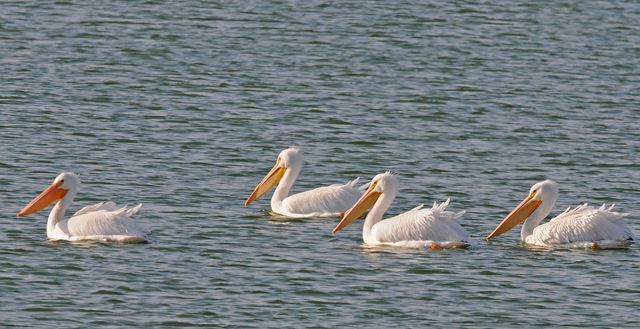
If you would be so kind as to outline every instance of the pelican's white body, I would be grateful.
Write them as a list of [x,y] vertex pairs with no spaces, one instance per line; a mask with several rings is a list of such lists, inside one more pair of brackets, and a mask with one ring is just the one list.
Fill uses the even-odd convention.
[[279,185],[276,188],[271,200],[271,205],[272,211],[287,217],[297,218],[314,217],[334,217],[346,210],[357,201],[363,191],[356,188],[359,178],[342,185],[338,184],[322,187],[299,193],[286,197],[282,198],[282,195],[287,195],[289,190],[293,184],[293,181],[285,181],[289,172],[288,170]]
[[443,248],[465,247],[469,245],[469,236],[465,229],[460,225],[464,211],[456,213],[444,210],[450,205],[448,200],[439,204],[435,203],[431,209],[424,209],[422,205],[397,216],[385,219],[373,224],[373,220],[366,219],[363,230],[363,239],[366,245],[389,245],[412,248],[420,248],[429,247],[434,243]]
[[531,231],[531,225],[522,227],[521,236],[523,242],[530,245],[546,247],[581,247],[616,248],[628,246],[635,240],[635,236],[623,219],[627,214],[612,211],[614,204],[607,208],[604,204],[598,208],[584,204],[573,209],[568,209],[563,213],[550,220],[549,222],[535,227]]
[[558,194],[557,184],[549,179],[534,185],[530,192],[539,191],[534,199],[542,200],[540,206],[524,222],[521,231],[521,239],[525,244],[543,247],[565,247],[574,248],[579,247],[616,248],[628,246],[635,240],[635,235],[623,220],[626,214],[613,211],[614,204],[607,208],[604,204],[598,208],[584,204],[573,209],[569,208],[564,212],[544,224],[540,224],[551,211],[556,202]]
[[147,230],[131,218],[142,207],[142,203],[130,208],[117,206],[112,202],[104,202],[85,207],[78,211],[70,218],[64,220],[64,215],[77,193],[80,186],[80,179],[74,173],[61,173],[54,182],[64,180],[62,187],[69,190],[62,199],[56,203],[49,215],[47,225],[47,237],[51,240],[57,240],[78,241],[91,240],[109,242],[145,242]]

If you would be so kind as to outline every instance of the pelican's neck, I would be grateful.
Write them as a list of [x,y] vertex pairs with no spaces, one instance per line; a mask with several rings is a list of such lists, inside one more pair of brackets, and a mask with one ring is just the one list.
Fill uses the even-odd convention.
[[288,196],[291,189],[299,174],[301,170],[301,165],[295,165],[287,168],[282,178],[275,189],[274,193],[271,199],[271,209],[277,212],[281,209],[283,200]]
[[387,190],[383,193],[382,193],[369,212],[366,217],[363,227],[363,239],[366,244],[376,244],[375,238],[373,237],[371,232],[374,225],[381,221],[384,214],[389,208],[395,198],[397,194],[397,190],[387,188]]
[[547,200],[547,202],[543,201],[540,205],[524,222],[521,231],[521,241],[526,241],[526,237],[533,235],[534,230],[550,213],[555,203],[555,200]]
[[47,234],[50,238],[56,226],[64,217],[65,212],[71,204],[77,192],[75,189],[70,189],[66,194],[60,201],[58,201],[51,211],[48,217],[47,228]]

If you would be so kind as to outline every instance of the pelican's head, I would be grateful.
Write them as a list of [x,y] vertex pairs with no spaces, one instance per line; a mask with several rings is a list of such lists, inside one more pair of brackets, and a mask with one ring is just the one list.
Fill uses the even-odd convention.
[[[557,183],[551,180],[547,180],[534,184],[531,188],[528,196],[505,217],[502,221],[486,238],[488,240],[496,236],[503,234],[519,224],[523,223],[528,217],[533,217],[543,219],[551,210],[557,199],[558,193],[558,188]],[[543,214],[539,216],[536,215]]]
[[380,197],[386,192],[393,192],[392,195],[399,189],[399,181],[395,174],[388,172],[380,174],[376,175],[369,184],[367,191],[362,196],[350,209],[345,212],[337,226],[333,229],[332,233],[335,234],[339,231],[353,222],[373,206]]
[[303,162],[303,157],[302,150],[298,147],[290,147],[280,152],[278,158],[282,163],[282,167],[287,168],[300,167]]
[[43,191],[21,210],[17,215],[18,218],[25,216],[43,209],[65,197],[70,190],[77,191],[80,185],[80,179],[76,174],[69,172],[65,172],[58,175],[54,180],[52,184]]
[[369,189],[371,189],[374,184],[374,189],[382,194],[386,191],[397,191],[399,187],[399,181],[396,174],[390,171],[385,172],[377,175],[373,178],[369,184]]
[[291,147],[282,151],[281,151],[274,166],[256,187],[252,193],[245,202],[243,206],[248,206],[253,201],[259,198],[278,184],[287,170],[298,170],[301,168],[303,161],[303,156],[301,150],[297,147]]

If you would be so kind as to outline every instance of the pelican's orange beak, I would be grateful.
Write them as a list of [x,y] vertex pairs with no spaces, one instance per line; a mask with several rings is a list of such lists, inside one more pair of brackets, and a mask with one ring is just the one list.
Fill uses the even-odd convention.
[[65,196],[69,189],[63,189],[59,187],[64,183],[61,181],[53,184],[47,188],[36,197],[19,212],[16,217],[19,218],[25,216],[43,209],[55,202],[61,199]]
[[358,218],[373,206],[380,196],[381,196],[382,192],[373,191],[378,183],[376,182],[370,184],[369,188],[367,190],[357,202],[348,210],[343,215],[341,220],[333,230],[332,233],[335,234],[342,229],[350,224]]
[[533,199],[537,193],[534,191],[511,211],[493,231],[486,238],[487,241],[494,237],[502,234],[508,231],[519,224],[523,223],[540,205],[542,202],[542,200],[537,200]]
[[245,202],[243,206],[248,206],[250,203],[259,198],[270,190],[278,184],[284,175],[284,174],[287,169],[282,163],[281,159],[279,157],[275,165],[256,187],[252,193]]

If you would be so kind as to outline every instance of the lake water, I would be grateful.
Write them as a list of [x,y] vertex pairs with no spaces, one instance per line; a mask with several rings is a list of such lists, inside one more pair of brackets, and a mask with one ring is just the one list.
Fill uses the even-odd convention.
[[[570,1],[532,3],[490,0],[478,4],[469,2],[248,1],[214,3],[193,1],[110,1],[4,2],[0,7],[0,326],[37,328],[210,327],[276,328],[396,327],[487,328],[504,327],[639,327],[640,272],[638,244],[623,250],[530,250],[519,244],[519,228],[488,243],[483,239],[539,179],[554,178],[560,185],[560,197],[552,215],[581,203],[617,203],[633,230],[640,234],[640,108],[640,6],[634,1]],[[451,210],[467,210],[464,224],[476,245],[473,249],[436,251],[363,247],[361,221],[332,236],[337,219],[282,220],[269,214],[268,197],[244,209],[243,202],[273,164],[279,151],[293,144],[302,147],[307,159],[293,192],[361,177],[367,181],[387,168],[398,172],[402,188],[388,215],[451,197]],[[152,229],[149,244],[127,245],[54,243],[46,241],[46,211],[17,220],[14,215],[62,171],[81,173],[83,184],[71,211],[101,201],[144,205],[137,219]]]

